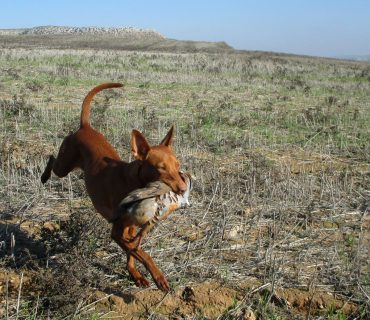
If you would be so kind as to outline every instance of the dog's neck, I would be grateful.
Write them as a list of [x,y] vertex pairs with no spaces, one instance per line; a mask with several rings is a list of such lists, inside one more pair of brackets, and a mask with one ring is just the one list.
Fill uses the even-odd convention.
[[154,167],[146,161],[138,160],[134,160],[136,161],[130,162],[133,163],[138,162],[139,168],[138,166],[138,171],[137,175],[139,180],[142,185],[142,187],[146,186],[147,184],[154,181],[159,180],[159,173],[156,169],[155,167]]

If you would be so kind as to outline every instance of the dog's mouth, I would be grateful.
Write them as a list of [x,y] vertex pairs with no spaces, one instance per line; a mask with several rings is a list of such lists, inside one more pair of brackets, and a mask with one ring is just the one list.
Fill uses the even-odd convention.
[[181,179],[181,183],[179,183],[175,184],[172,188],[174,192],[180,195],[184,195],[187,192],[192,190],[193,180],[190,174],[191,173],[179,171],[179,175]]
[[180,195],[184,195],[187,190],[187,186],[185,184],[185,187],[181,186],[182,187],[177,187],[176,193]]
[[181,178],[183,181],[187,186],[187,190],[190,191],[192,190],[193,186],[193,179],[190,173],[189,172],[185,172],[181,171],[179,173]]
[[177,183],[171,188],[175,191],[174,192],[180,195],[182,195],[186,192],[188,187],[186,183],[182,177],[181,178],[181,183]]
[[175,179],[162,178],[161,180],[169,186],[173,192],[179,195],[184,195],[187,191],[191,183],[189,185],[189,180],[191,180],[190,175],[191,174],[185,173],[180,171],[179,173],[178,171],[178,177],[174,178]]

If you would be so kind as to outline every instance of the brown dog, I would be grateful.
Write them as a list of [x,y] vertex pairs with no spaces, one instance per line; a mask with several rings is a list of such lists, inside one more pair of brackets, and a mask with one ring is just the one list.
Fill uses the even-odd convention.
[[140,248],[135,240],[136,233],[136,227],[123,218],[114,221],[115,211],[122,199],[133,190],[145,187],[149,182],[160,180],[169,185],[174,192],[180,194],[185,192],[187,187],[180,175],[179,170],[180,164],[173,152],[171,147],[174,130],[173,126],[159,145],[150,147],[144,136],[137,130],[132,130],[131,143],[132,151],[136,160],[130,163],[123,162],[115,150],[107,141],[104,136],[92,128],[89,123],[90,105],[93,98],[102,89],[123,87],[118,83],[106,83],[96,87],[87,94],[82,105],[80,128],[74,133],[66,137],[62,143],[57,158],[51,155],[41,179],[44,184],[50,177],[52,171],[59,177],[64,177],[75,168],[83,169],[86,188],[95,208],[107,221],[114,220],[111,237],[127,252],[127,269],[137,285],[146,287],[150,283],[137,270],[135,266],[135,259],[141,262],[151,274],[158,288],[164,291],[169,291],[168,282],[151,257]]

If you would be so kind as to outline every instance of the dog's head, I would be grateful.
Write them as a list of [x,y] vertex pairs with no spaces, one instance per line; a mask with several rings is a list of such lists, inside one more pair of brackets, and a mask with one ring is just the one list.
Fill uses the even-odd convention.
[[160,180],[168,184],[175,193],[182,194],[187,190],[187,186],[180,174],[180,162],[176,157],[172,149],[172,143],[174,132],[174,127],[172,127],[159,145],[154,146],[150,146],[143,134],[136,130],[132,130],[131,142],[131,146],[133,154],[136,160],[143,160],[156,170]]

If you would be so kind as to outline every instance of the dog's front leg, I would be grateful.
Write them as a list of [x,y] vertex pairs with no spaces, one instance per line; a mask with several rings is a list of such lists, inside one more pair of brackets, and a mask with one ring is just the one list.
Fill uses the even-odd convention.
[[[148,287],[149,285],[149,281],[136,269],[134,256],[128,251],[127,252],[127,269],[129,273],[138,287]],[[136,235],[136,228],[135,226],[131,226],[128,231],[129,235],[129,236],[132,240]]]
[[167,293],[170,289],[168,282],[164,275],[157,266],[149,254],[148,254],[141,249],[139,248],[137,249],[131,245],[130,246],[130,242],[128,242],[122,239],[122,244],[126,249],[130,251],[131,255],[141,262],[150,273],[154,281],[159,289]]
[[125,226],[119,221],[113,223],[112,233],[112,237],[120,246],[123,249],[129,254],[132,255],[128,258],[134,258],[141,262],[150,273],[158,288],[161,290],[166,292],[170,290],[169,285],[165,277],[153,260],[150,255],[146,253],[141,249],[136,247],[135,243],[132,243],[132,238],[130,237],[128,232],[129,226]]

